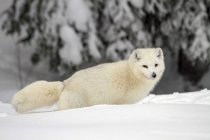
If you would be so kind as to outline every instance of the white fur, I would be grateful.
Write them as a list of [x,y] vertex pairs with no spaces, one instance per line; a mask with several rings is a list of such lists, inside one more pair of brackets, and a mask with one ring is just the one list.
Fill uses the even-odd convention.
[[18,92],[17,93],[13,98],[11,102],[15,107],[15,109],[19,112],[25,112],[30,110],[48,105],[51,105],[58,101],[60,95],[64,87],[63,86],[62,82],[57,81],[57,82],[38,81],[27,86]]
[[[160,79],[161,78],[165,68],[163,54],[161,48],[154,49],[137,49],[131,54],[129,59],[127,60],[111,63],[102,64],[94,67],[82,70],[77,72],[68,79],[62,82],[54,82],[38,81],[24,88],[17,93],[13,98],[12,103],[15,107],[18,112],[23,112],[31,110],[36,108],[45,106],[50,105],[58,101],[58,109],[60,110],[74,108],[85,107],[94,105],[99,104],[129,104],[134,103],[138,101],[144,97],[149,94],[149,93]],[[157,75],[157,78],[152,78],[151,75],[154,71]],[[142,67],[147,64],[148,68]],[[159,65],[155,68],[155,63]]]

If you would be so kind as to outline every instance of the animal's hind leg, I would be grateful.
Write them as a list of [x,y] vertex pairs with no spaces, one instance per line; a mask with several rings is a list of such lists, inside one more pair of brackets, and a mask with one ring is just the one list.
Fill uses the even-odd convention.
[[58,110],[64,110],[68,109],[79,108],[88,106],[87,98],[84,96],[85,95],[78,92],[65,90],[61,93],[61,94],[60,98],[58,102]]

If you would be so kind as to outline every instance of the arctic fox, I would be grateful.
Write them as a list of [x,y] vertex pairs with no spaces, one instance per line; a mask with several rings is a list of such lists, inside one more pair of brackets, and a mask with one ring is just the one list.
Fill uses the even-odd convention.
[[24,112],[32,110],[37,108],[51,105],[57,102],[59,110],[86,107],[95,105],[100,104],[130,104],[138,102],[139,100],[148,95],[160,79],[165,69],[164,59],[163,52],[161,48],[144,48],[140,49],[137,49],[132,52],[128,60],[110,63],[101,64],[93,67],[78,71],[69,78],[63,82],[59,81],[54,82],[40,81],[35,82],[27,86],[18,92],[13,98],[11,102],[14,106],[18,112]]

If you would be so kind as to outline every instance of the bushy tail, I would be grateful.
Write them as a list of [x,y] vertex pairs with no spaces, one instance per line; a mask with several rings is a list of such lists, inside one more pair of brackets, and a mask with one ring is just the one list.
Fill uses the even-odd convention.
[[51,105],[57,102],[60,96],[60,95],[64,88],[64,84],[63,83],[59,81],[53,82],[41,81],[37,81],[27,86],[18,92],[17,93],[13,98],[11,102],[12,104],[18,112],[25,112],[38,108]]

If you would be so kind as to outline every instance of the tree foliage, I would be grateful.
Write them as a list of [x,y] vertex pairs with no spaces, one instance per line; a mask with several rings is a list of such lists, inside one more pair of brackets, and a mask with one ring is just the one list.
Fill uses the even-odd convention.
[[[111,0],[109,1],[99,0],[14,0],[12,4],[4,13],[5,18],[1,28],[5,30],[7,35],[14,35],[18,38],[17,43],[23,44],[27,46],[36,45],[35,53],[31,56],[31,61],[35,64],[44,59],[48,59],[50,68],[53,70],[59,71],[62,66],[76,66],[86,62],[95,61],[99,61],[104,58],[115,60],[124,59],[134,48],[143,47],[160,47],[172,53],[175,60],[176,58],[179,65],[179,72],[185,75],[196,75],[192,80],[197,81],[202,77],[201,70],[203,74],[208,68],[210,61],[210,1],[208,0],[121,0]],[[186,70],[186,65],[195,70],[194,71]],[[77,43],[73,42],[77,39]]]

